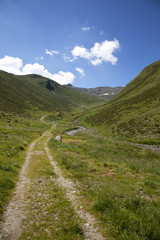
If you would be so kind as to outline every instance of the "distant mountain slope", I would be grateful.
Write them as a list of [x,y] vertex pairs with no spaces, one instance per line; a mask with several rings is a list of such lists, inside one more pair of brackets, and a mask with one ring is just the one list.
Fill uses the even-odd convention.
[[160,132],[160,70],[160,60],[144,68],[144,70],[123,89],[113,100],[106,104],[91,115],[85,120],[93,125],[101,125],[113,132],[127,136],[144,136],[158,139]]
[[78,88],[74,87],[76,90],[89,94],[101,97],[103,97],[107,100],[109,100],[116,96],[123,88],[124,87],[110,87],[106,86],[108,87],[104,87],[88,88]]
[[86,104],[97,103],[101,101],[97,98],[84,93],[82,93],[74,89],[71,89],[66,86],[62,86],[55,82],[46,78],[37,75],[17,76],[0,70],[0,111],[20,113],[24,113],[30,110],[34,110],[57,111],[69,111],[73,107],[83,104],[88,105]]
[[104,101],[95,96],[91,96],[85,93],[79,91],[75,88],[71,88],[70,85],[61,85],[54,81],[34,74],[31,75],[25,76],[31,78],[36,79],[39,84],[46,88],[50,91],[55,95],[61,98],[74,106],[86,104],[86,105],[94,103],[102,102]]

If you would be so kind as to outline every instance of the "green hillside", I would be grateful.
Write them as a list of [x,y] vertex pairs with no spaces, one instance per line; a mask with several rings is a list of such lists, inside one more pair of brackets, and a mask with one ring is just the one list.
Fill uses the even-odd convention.
[[159,131],[160,121],[160,61],[158,61],[144,68],[144,70],[123,89],[115,98],[108,103],[94,112],[86,118],[86,122],[96,126],[100,125],[104,127],[104,131],[110,131],[115,134],[122,135],[128,137],[141,137],[152,140],[151,142],[159,138],[160,130]]
[[70,89],[70,88],[66,86],[62,86],[55,82],[46,78],[37,75],[17,76],[0,70],[0,111],[8,112],[21,113],[26,113],[31,110],[31,111],[35,110],[46,111],[68,111],[72,108],[83,104],[87,105],[89,104],[101,102],[98,98],[80,92],[74,89]]
[[39,137],[51,126],[53,120],[56,120],[63,115],[70,113],[77,108],[77,111],[84,111],[81,105],[87,106],[88,105],[103,102],[97,98],[70,88],[66,86],[62,86],[55,82],[46,78],[37,75],[17,76],[1,71],[0,72],[0,221],[6,205],[9,200],[18,177],[19,171],[25,160],[26,151],[30,142]]

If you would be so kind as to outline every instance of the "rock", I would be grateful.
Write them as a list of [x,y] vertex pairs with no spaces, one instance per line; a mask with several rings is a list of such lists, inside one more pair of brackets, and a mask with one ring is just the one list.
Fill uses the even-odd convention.
[[55,137],[55,140],[60,141],[62,141],[62,136],[59,135]]

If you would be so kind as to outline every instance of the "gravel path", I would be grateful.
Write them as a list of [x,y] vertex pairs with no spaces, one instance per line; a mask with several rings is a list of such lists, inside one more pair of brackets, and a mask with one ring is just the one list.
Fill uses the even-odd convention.
[[[96,226],[96,219],[89,213],[84,210],[79,200],[79,193],[75,185],[71,180],[64,178],[60,169],[57,165],[57,164],[53,159],[52,155],[51,155],[48,147],[46,142],[46,146],[45,149],[47,153],[49,159],[54,168],[54,170],[58,177],[57,180],[59,186],[63,188],[75,211],[78,215],[79,217],[85,221],[85,223],[82,227],[84,232],[85,238],[87,240],[102,240],[104,239]],[[52,136],[49,136],[47,143],[51,137]]]
[[0,237],[0,239],[7,240],[14,240],[18,239],[21,234],[21,230],[20,226],[23,218],[22,210],[23,208],[23,204],[24,194],[25,194],[30,183],[29,179],[26,176],[26,170],[28,166],[30,159],[32,156],[32,151],[35,145],[39,139],[38,139],[33,142],[30,145],[26,155],[26,159],[19,176],[19,181],[18,181],[12,198],[4,214],[4,223],[2,227],[2,233]]

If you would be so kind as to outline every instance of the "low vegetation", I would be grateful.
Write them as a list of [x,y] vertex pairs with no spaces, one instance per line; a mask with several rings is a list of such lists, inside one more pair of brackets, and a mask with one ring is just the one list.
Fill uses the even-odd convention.
[[69,136],[65,134],[66,130],[70,129],[71,125],[63,122],[63,125],[59,124],[53,134],[55,135],[62,133],[62,142],[55,141],[53,137],[49,145],[54,157],[63,170],[65,175],[78,183],[79,190],[86,200],[85,204],[85,208],[95,214],[99,218],[102,230],[105,236],[111,239],[127,239],[132,240],[139,239],[152,239],[156,240],[160,238],[160,233],[159,229],[160,221],[160,215],[158,210],[160,207],[160,168],[159,153],[157,153],[139,148],[111,137],[107,138],[92,130],[80,131],[74,136]]
[[26,118],[11,114],[0,112],[0,169],[0,216],[2,216],[6,202],[8,202],[10,196],[13,189],[15,185],[19,171],[24,161],[25,157],[25,152],[27,148],[29,143],[34,139],[41,135],[48,127],[47,125],[41,122],[35,118]]

